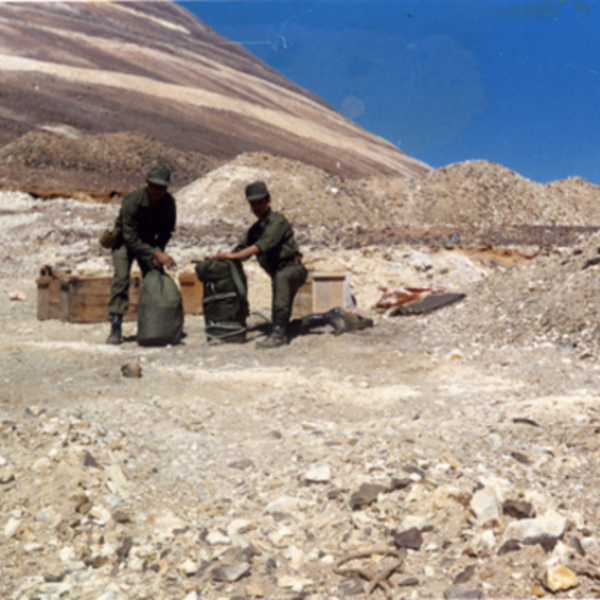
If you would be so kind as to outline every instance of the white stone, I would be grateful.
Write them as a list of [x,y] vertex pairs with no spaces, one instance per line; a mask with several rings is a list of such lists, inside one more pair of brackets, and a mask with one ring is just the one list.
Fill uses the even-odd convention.
[[283,496],[269,503],[265,508],[265,513],[269,514],[275,512],[292,512],[298,510],[304,506],[305,502],[298,498],[287,496]]
[[485,530],[481,535],[482,547],[486,549],[493,548],[496,544],[496,539],[493,530]]
[[5,467],[7,463],[7,459],[1,456],[0,457],[0,468]]
[[402,521],[399,530],[404,531],[408,530],[412,528],[416,528],[420,530],[427,525],[427,516],[407,515]]
[[477,491],[473,496],[471,500],[470,507],[477,519],[478,526],[483,527],[493,527],[500,523],[500,516],[495,492],[493,488],[486,487]]
[[7,522],[4,529],[4,533],[7,538],[13,537],[17,532],[22,524],[22,520],[14,517],[10,517]]
[[582,513],[578,512],[575,512],[570,515],[570,521],[576,529],[580,530],[584,528],[586,524],[585,519]]
[[155,526],[160,529],[171,531],[175,529],[182,529],[186,527],[187,523],[181,519],[174,516],[171,512],[166,512],[158,516],[155,521]]
[[0,468],[0,484],[6,484],[15,479],[15,475],[14,470],[10,467],[2,467],[4,468]]
[[501,503],[508,498],[514,497],[514,486],[511,481],[505,478],[496,476],[483,474],[478,477],[478,481],[486,488],[491,488],[495,493],[498,504]]
[[242,564],[230,567],[223,567],[221,568],[224,575],[228,582],[232,583],[239,580],[251,570],[251,565],[247,563],[242,563]]
[[105,507],[98,505],[94,505],[88,513],[90,517],[96,521],[101,525],[106,525],[110,521],[112,517],[109,511]]
[[36,514],[34,518],[37,521],[43,522],[48,521],[54,517],[55,515],[54,511],[49,507],[48,507],[41,510],[37,513]]
[[297,593],[301,593],[306,586],[312,585],[313,581],[309,579],[305,578],[298,577],[286,575],[282,575],[277,578],[278,587],[283,588],[290,588]]
[[328,463],[324,463],[317,464],[304,474],[304,479],[309,482],[322,483],[330,482],[331,476],[331,469]]
[[305,556],[304,552],[295,546],[291,546],[284,551],[284,555],[290,562],[290,567],[296,571],[297,571],[304,565],[305,561]]
[[231,539],[227,536],[222,533],[218,530],[211,530],[206,537],[206,541],[212,546],[217,545],[227,545],[231,544]]
[[198,600],[199,597],[196,591],[193,591],[191,592],[185,596],[183,600]]
[[142,571],[144,567],[145,562],[145,558],[137,557],[137,556],[129,559],[127,563],[128,568],[133,571],[138,572]]
[[289,539],[294,536],[295,531],[289,527],[283,526],[277,531],[272,533],[268,536],[270,541],[276,546],[287,545]]
[[554,511],[548,511],[544,516],[533,519],[524,519],[511,522],[505,530],[504,540],[516,539],[525,543],[534,543],[542,537],[548,537],[558,539],[562,537],[568,528],[569,522],[565,517]]
[[227,527],[227,532],[230,537],[232,537],[238,534],[246,533],[255,527],[254,523],[247,519],[240,518],[232,520]]
[[40,551],[45,547],[41,544],[39,543],[29,543],[24,545],[24,551],[30,553]]
[[75,560],[76,556],[75,550],[71,546],[67,546],[62,548],[59,552],[59,557],[62,563],[69,563]]
[[111,480],[123,490],[125,490],[128,486],[128,481],[120,466],[117,464],[112,464],[106,468],[106,474],[109,478]]
[[178,567],[180,571],[187,576],[192,576],[197,572],[198,568],[196,563],[190,559],[188,559]]
[[494,534],[492,530],[488,529],[480,533],[477,533],[468,544],[468,549],[471,553],[477,554],[483,550],[493,548],[496,544],[496,539]]

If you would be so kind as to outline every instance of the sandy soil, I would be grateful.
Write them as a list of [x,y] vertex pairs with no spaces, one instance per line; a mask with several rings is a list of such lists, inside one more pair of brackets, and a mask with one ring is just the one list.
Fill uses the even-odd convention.
[[[600,593],[597,538],[599,438],[596,259],[600,242],[595,234],[572,234],[567,244],[550,247],[529,244],[507,247],[401,245],[380,237],[378,244],[323,243],[324,233],[301,227],[307,262],[318,268],[347,269],[360,313],[375,318],[374,328],[336,337],[328,330],[316,331],[277,351],[257,351],[253,343],[262,333],[254,328],[246,345],[208,346],[201,315],[186,318],[184,343],[170,348],[139,348],[135,342],[135,323],[126,324],[127,341],[119,347],[106,346],[107,324],[80,325],[36,319],[36,273],[46,263],[85,273],[110,272],[109,257],[95,242],[99,231],[114,218],[116,207],[66,199],[43,202],[22,194],[1,195],[0,340],[0,566],[0,595],[9,598],[239,598],[436,597],[594,596]],[[231,244],[243,226],[243,215],[228,221],[216,211],[214,223],[199,223],[190,200],[181,198],[181,226],[170,249],[183,269],[194,259]],[[435,284],[467,294],[463,301],[424,317],[393,317],[372,311],[380,286]],[[268,280],[249,262],[252,310],[268,314]],[[369,591],[368,580],[381,571],[387,587]],[[139,363],[142,377],[125,377],[124,365]],[[272,185],[282,186],[289,171]],[[361,552],[365,557],[339,563]]]

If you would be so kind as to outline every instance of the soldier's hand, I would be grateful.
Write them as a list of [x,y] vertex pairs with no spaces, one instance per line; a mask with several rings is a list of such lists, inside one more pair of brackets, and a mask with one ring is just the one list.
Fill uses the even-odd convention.
[[225,260],[232,259],[232,253],[228,252],[222,252],[212,257],[216,260]]
[[154,256],[154,261],[159,264],[168,267],[175,266],[176,264],[173,258],[169,255],[161,251],[157,251]]

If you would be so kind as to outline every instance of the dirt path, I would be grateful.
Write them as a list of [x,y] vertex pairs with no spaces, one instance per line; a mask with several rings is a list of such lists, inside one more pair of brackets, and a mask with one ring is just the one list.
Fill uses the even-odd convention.
[[[598,479],[598,365],[578,360],[572,349],[482,347],[465,338],[440,334],[431,316],[381,320],[374,329],[336,338],[326,331],[299,338],[282,350],[257,352],[252,342],[242,346],[207,346],[201,317],[188,317],[184,345],[163,349],[141,349],[132,340],[117,348],[105,346],[106,325],[78,325],[35,320],[35,289],[25,281],[3,279],[1,287],[24,289],[29,300],[11,303],[3,293],[0,314],[2,330],[0,476],[4,475],[0,521],[3,525],[1,590],[6,597],[140,598],[339,597],[365,592],[366,581],[336,575],[333,563],[346,554],[394,543],[394,534],[417,526],[422,540],[418,549],[408,549],[402,568],[388,579],[394,596],[449,596],[457,590],[492,597],[525,596],[544,589],[536,576],[545,561],[561,562],[580,574],[574,596],[591,596],[595,583],[580,572],[594,568]],[[516,551],[497,556],[512,518],[501,511],[505,499],[530,501],[537,514],[563,514],[569,524],[552,551],[520,542]],[[378,497],[352,511],[353,496],[365,482],[382,486]],[[492,490],[493,504],[481,517],[475,498],[479,490]],[[124,378],[120,366],[135,360],[143,366],[142,378]],[[366,569],[377,570],[381,556],[362,560]],[[459,305],[443,310],[450,321]],[[135,325],[127,324],[126,334],[135,334]],[[585,559],[572,546],[584,548]]]

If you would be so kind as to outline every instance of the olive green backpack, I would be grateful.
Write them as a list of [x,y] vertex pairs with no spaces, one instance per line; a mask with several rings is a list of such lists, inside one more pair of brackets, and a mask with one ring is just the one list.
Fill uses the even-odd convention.
[[203,305],[205,324],[205,329],[208,341],[212,343],[245,343],[247,331],[246,322],[249,312],[247,297],[247,280],[241,262],[228,260],[207,260],[196,264],[195,271],[204,287]]
[[181,339],[183,334],[184,316],[182,297],[180,291],[175,282],[169,275],[158,269],[151,269],[144,277],[142,284],[138,309],[138,326],[137,341],[140,346],[164,346],[170,344],[177,344]]

